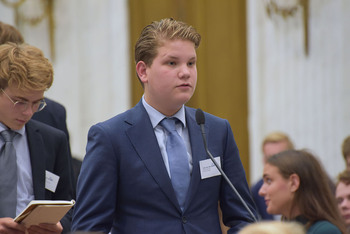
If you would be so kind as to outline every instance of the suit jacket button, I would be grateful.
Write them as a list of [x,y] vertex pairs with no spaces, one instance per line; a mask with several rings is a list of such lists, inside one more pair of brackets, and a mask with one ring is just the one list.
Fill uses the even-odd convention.
[[187,218],[184,216],[182,216],[182,223],[185,223],[183,224],[187,223]]

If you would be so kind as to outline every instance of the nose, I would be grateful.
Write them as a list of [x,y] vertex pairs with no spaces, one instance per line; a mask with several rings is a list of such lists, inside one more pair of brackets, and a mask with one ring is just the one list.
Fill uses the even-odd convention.
[[31,116],[35,113],[33,105],[30,104],[28,105],[27,106],[23,113],[26,115]]
[[178,74],[179,78],[189,78],[190,76],[190,68],[186,65],[188,64],[185,64],[181,66]]
[[340,208],[344,210],[350,209],[350,200],[348,199],[344,199],[340,204]]
[[264,196],[266,195],[266,191],[265,184],[263,184],[260,189],[259,188],[258,194],[263,197]]

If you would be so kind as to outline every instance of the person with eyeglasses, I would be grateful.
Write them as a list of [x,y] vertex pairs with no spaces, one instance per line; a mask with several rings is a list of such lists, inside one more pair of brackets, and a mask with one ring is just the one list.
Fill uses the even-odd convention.
[[53,69],[52,65],[39,48],[26,44],[7,43],[0,46],[0,233],[66,233],[70,232],[71,216],[70,212],[59,222],[55,224],[41,224],[29,227],[12,221],[32,200],[71,200],[73,196],[73,180],[71,162],[66,135],[62,131],[40,122],[31,119],[34,113],[41,111],[45,108],[44,92],[51,87],[53,80]]
[[[69,133],[68,131],[66,117],[67,119],[67,113],[65,107],[60,103],[47,97],[43,97],[46,104],[44,110],[35,112],[32,119],[42,122],[58,129],[62,130],[66,135],[68,143],[70,142],[69,137]],[[24,39],[21,33],[13,26],[4,22],[0,21],[0,45],[8,42],[12,42],[18,44],[24,43]],[[82,161],[72,156],[72,164],[73,168],[74,182],[73,186],[75,187],[77,179],[79,174]],[[69,146],[69,153],[71,156],[70,144]]]

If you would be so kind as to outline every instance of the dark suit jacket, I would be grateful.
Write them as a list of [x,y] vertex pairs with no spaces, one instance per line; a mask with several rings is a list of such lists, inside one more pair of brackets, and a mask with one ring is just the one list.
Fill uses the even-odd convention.
[[[33,182],[35,200],[72,200],[73,194],[71,161],[68,149],[67,138],[63,132],[47,125],[31,119],[26,125],[26,131],[28,142],[31,161]],[[55,193],[45,189],[45,172],[46,170],[51,172],[60,177]],[[61,221],[61,223],[64,228],[64,232],[70,231],[71,217],[71,213],[68,213]]]
[[[33,115],[32,119],[39,121],[46,124],[63,131],[66,135],[67,137],[69,154],[71,157],[71,153],[69,139],[69,133],[67,128],[66,117],[66,110],[64,106],[57,102],[48,98],[45,98],[47,105],[42,111],[38,112]],[[74,192],[74,199],[75,197],[75,193],[76,181],[78,177],[80,170],[81,165],[81,161],[77,159],[72,157],[72,161],[73,171],[72,171],[74,178],[73,182]]]
[[[220,200],[225,225],[232,226],[230,233],[234,233],[248,223],[253,222],[252,218],[228,185],[220,175],[202,180],[200,176],[199,161],[207,159],[200,129],[196,122],[194,109],[186,107],[186,117],[192,150],[193,167],[189,191],[183,213],[180,208],[163,160],[156,137],[147,113],[140,101],[134,108],[104,122],[91,127],[88,136],[87,153],[84,159],[77,187],[77,201],[73,217],[72,230],[95,231],[130,234],[153,234],[157,233],[176,234],[186,233],[191,234],[199,233],[221,234],[218,212],[218,201]],[[222,168],[253,212],[255,212],[253,203],[246,180],[245,174],[233,136],[228,121],[206,113],[206,129],[209,148],[214,157],[220,156]]]
[[273,215],[267,213],[267,207],[265,202],[264,197],[260,196],[258,193],[260,189],[263,184],[263,180],[261,178],[256,184],[251,187],[251,190],[252,196],[256,205],[258,213],[259,213],[261,219],[264,220],[274,220],[274,219]]
[[59,103],[48,98],[45,98],[45,103],[46,101],[47,105],[42,111],[35,113],[32,117],[32,119],[39,121],[61,130],[66,134],[69,143],[69,135],[66,123],[66,110],[64,106]]

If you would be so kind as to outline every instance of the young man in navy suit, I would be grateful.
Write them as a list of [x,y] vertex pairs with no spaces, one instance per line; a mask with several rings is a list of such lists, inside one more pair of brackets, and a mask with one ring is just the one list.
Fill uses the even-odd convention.
[[[15,211],[15,215],[19,214],[28,204],[32,200],[71,200],[73,195],[71,163],[68,147],[67,138],[63,132],[44,124],[30,119],[34,113],[45,108],[44,93],[53,83],[53,69],[51,64],[38,48],[25,44],[6,43],[0,46],[0,133],[4,131],[16,132],[12,142],[16,152],[17,164],[17,181],[12,185],[17,187],[17,194],[14,207],[9,208]],[[0,231],[6,233],[58,233],[70,231],[70,213],[59,222],[55,224],[42,224],[28,227],[14,222],[13,217],[5,216],[0,217]],[[1,153],[5,147],[4,137],[1,137],[0,142]],[[0,190],[5,188],[0,183]],[[1,196],[7,193],[0,192]]]
[[[200,128],[195,119],[196,110],[185,106],[194,93],[197,80],[196,61],[197,63],[196,49],[199,45],[201,37],[194,28],[182,22],[171,19],[163,19],[158,22],[154,22],[144,28],[135,47],[135,58],[137,75],[144,89],[144,95],[138,104],[133,108],[104,122],[92,126],[88,134],[87,152],[84,159],[77,187],[77,200],[73,217],[72,229],[83,231],[99,231],[104,233],[145,234],[163,233],[172,234],[186,233],[191,234],[221,234],[217,203],[220,201],[224,224],[230,227],[229,233],[236,233],[240,228],[253,221],[253,217],[248,212],[217,170],[206,154]],[[246,180],[245,174],[234,138],[228,121],[205,113],[205,125],[209,150],[220,162],[222,168],[250,208],[255,213],[254,206]],[[181,169],[188,170],[188,176],[182,177],[190,182],[182,194],[178,192],[177,186],[173,185],[173,162],[170,158],[175,155],[167,148],[172,134],[180,136],[185,163]],[[176,118],[175,132],[170,133],[162,123],[164,119]],[[177,158],[175,164],[181,159]]]

